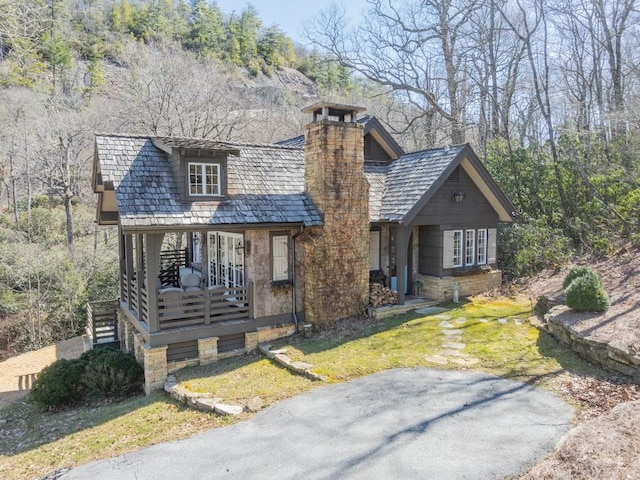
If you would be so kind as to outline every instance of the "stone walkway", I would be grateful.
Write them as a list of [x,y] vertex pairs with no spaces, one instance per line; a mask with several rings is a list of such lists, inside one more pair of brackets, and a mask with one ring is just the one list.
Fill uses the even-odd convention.
[[[454,319],[449,315],[442,313],[437,313],[436,318],[440,320],[439,326],[442,330],[442,350],[434,355],[425,355],[425,360],[430,363],[440,365],[446,365],[450,363],[467,368],[474,366],[481,361],[477,358],[464,352],[466,345],[463,340],[464,332],[464,326],[468,324],[468,320],[464,317],[459,317]],[[432,315],[437,312],[437,307],[431,307],[415,311],[416,313],[428,315]],[[505,318],[498,318],[498,324],[506,324],[509,320]],[[519,318],[512,321],[517,325],[523,324]],[[483,317],[478,320],[481,324],[489,321]]]

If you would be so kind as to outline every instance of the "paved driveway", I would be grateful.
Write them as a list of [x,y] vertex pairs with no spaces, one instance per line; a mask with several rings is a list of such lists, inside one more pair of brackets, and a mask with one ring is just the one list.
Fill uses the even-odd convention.
[[250,479],[500,479],[523,472],[545,456],[568,429],[573,413],[573,409],[556,396],[521,383],[501,379],[476,372],[424,369],[398,369],[371,375],[351,382],[326,386],[284,401],[262,411],[246,422],[208,432],[186,440],[162,444],[139,451],[79,467],[62,476],[62,480],[81,479],[103,480]]

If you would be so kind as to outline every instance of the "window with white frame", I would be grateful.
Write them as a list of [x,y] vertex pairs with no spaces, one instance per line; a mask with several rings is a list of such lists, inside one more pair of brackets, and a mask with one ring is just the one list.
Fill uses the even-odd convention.
[[188,165],[189,175],[189,195],[194,196],[214,196],[221,195],[221,187],[220,164],[216,163],[194,163],[190,162]]
[[465,247],[465,265],[469,266],[474,264],[475,260],[475,230],[470,229],[466,230]]
[[370,270],[380,270],[380,231],[370,231],[370,243],[369,247],[370,266]]
[[463,230],[449,230],[443,232],[444,236],[443,255],[443,268],[454,268],[463,266]]
[[272,277],[272,282],[285,282],[290,280],[289,269],[289,234],[275,234],[271,236]]
[[487,229],[479,229],[477,232],[477,265],[486,265],[487,261]]
[[242,287],[245,285],[244,274],[244,238],[243,234],[213,231],[207,233],[208,263],[208,284],[209,288],[220,287],[225,287],[229,288],[238,287]]

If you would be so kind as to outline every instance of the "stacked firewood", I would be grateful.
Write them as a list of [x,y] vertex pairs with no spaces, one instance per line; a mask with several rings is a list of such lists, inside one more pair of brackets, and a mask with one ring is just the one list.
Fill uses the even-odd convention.
[[398,298],[397,293],[390,289],[378,283],[370,283],[370,301],[371,305],[375,308],[386,305],[393,305],[398,303]]

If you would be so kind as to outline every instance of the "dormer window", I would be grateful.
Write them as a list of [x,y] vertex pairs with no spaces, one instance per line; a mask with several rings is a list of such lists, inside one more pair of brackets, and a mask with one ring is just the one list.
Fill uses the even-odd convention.
[[221,165],[218,163],[204,163],[188,162],[189,179],[189,183],[188,187],[190,196],[218,196],[222,195],[221,175]]

